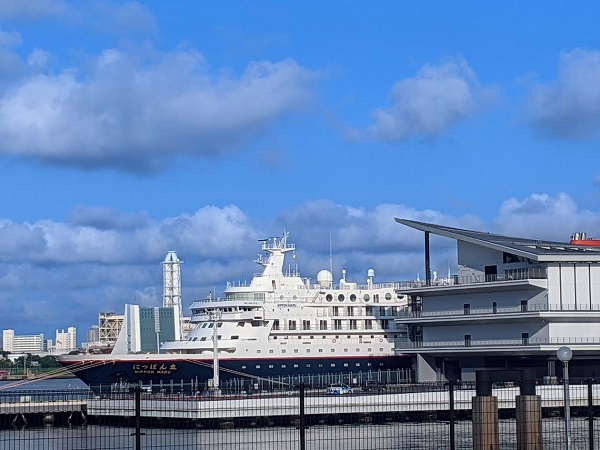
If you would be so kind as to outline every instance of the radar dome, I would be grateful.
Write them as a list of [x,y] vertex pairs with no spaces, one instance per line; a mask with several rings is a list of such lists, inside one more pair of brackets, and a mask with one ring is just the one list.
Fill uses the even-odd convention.
[[318,272],[317,277],[317,281],[321,288],[330,288],[332,285],[333,281],[333,277],[331,273],[327,270],[322,270]]

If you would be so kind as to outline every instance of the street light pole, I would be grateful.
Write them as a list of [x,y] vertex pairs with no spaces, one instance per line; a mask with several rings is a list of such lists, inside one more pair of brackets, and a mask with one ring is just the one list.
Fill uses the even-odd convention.
[[569,384],[569,375],[568,364],[573,355],[572,351],[569,347],[563,346],[558,349],[557,354],[558,359],[562,361],[564,366],[563,380],[564,388],[564,420],[565,446],[565,450],[570,450],[570,407]]

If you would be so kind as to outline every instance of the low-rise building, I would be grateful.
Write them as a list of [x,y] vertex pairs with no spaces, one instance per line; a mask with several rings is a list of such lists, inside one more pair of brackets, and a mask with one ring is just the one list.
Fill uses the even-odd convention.
[[[410,354],[414,358],[418,381],[427,381],[455,379],[473,380],[477,369],[533,369],[538,378],[562,375],[562,364],[555,355],[560,346],[569,346],[574,353],[569,368],[572,377],[594,377],[600,375],[600,246],[600,242],[580,236],[566,242],[555,242],[507,236],[455,228],[403,219],[395,219],[399,223],[424,232],[425,240],[425,280],[400,289],[397,293],[409,296],[408,309],[395,322],[408,327],[408,339],[396,344],[398,354]],[[457,240],[457,275],[441,281],[430,276],[430,234]]]

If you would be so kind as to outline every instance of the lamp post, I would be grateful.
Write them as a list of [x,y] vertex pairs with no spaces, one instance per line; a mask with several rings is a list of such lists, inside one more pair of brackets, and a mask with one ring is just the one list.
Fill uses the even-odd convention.
[[564,388],[564,415],[565,449],[570,450],[570,408],[569,385],[569,377],[568,364],[574,354],[569,347],[564,346],[557,349],[557,356],[559,360],[563,362],[564,368],[563,378]]

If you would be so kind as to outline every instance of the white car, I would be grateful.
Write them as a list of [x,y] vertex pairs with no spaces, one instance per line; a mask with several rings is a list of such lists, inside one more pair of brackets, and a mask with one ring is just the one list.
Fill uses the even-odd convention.
[[327,390],[326,389],[327,394],[349,394],[353,393],[353,389],[349,386],[345,384],[341,384],[337,383],[338,384],[332,384],[328,385]]

